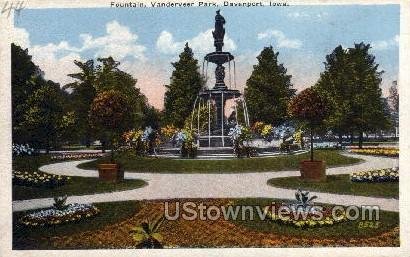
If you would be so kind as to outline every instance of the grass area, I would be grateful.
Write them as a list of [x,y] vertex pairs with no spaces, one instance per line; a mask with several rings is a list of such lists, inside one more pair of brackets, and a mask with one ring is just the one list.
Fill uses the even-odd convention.
[[101,193],[108,192],[121,191],[138,188],[148,185],[145,181],[136,179],[137,180],[124,180],[117,183],[113,183],[102,181],[97,178],[76,177],[72,177],[70,181],[66,184],[55,188],[37,187],[33,187],[13,185],[12,190],[12,194],[13,200],[22,200],[38,198],[52,197],[68,195],[81,195]]
[[[71,177],[71,180],[66,184],[56,188],[38,187],[33,187],[13,185],[12,190],[12,194],[13,200],[21,200],[37,198],[50,197],[68,195],[82,195],[106,192],[121,191],[131,189],[139,188],[148,184],[142,180],[127,180],[117,183],[112,183],[101,181],[97,178],[77,177]],[[40,155],[36,156],[15,157],[13,160],[13,169],[32,172],[37,171],[40,166],[51,163],[60,162],[56,160],[52,160],[49,155]]]
[[50,249],[54,248],[50,240],[50,238],[61,236],[87,231],[95,231],[109,225],[118,223],[131,217],[140,210],[140,206],[139,202],[131,201],[124,202],[97,203],[95,206],[100,209],[101,213],[94,217],[88,219],[84,219],[74,223],[70,223],[52,226],[33,228],[29,228],[18,224],[18,220],[28,212],[21,212],[13,213],[13,250],[34,249]]
[[[218,160],[205,160],[183,159],[174,159],[147,157],[137,157],[131,153],[122,153],[117,155],[117,160],[127,172],[143,172],[166,173],[229,173],[252,172],[291,170],[297,170],[299,166],[299,162],[305,159],[309,159],[309,153],[274,157],[249,158]],[[315,159],[326,160],[327,166],[337,166],[348,165],[358,163],[360,159],[345,156],[341,155],[339,151],[333,150],[317,150],[315,153]],[[104,157],[97,160],[81,164],[77,167],[84,169],[96,169],[98,164],[108,161],[108,157]]]
[[268,185],[284,188],[288,188],[295,189],[299,188],[310,191],[326,192],[333,193],[355,195],[379,197],[386,197],[399,198],[399,182],[366,183],[362,183],[354,182],[350,181],[349,175],[330,175],[325,182],[307,182],[298,177],[274,178],[267,181]]
[[[261,220],[258,215],[254,215],[255,219],[251,221],[250,219],[244,220],[238,219],[232,222],[238,225],[243,226],[256,231],[268,233],[274,233],[280,235],[285,235],[298,237],[319,238],[317,239],[326,238],[352,238],[371,237],[392,229],[397,226],[399,226],[399,213],[383,211],[380,211],[380,222],[377,228],[374,227],[370,228],[359,228],[361,220],[343,222],[332,226],[323,227],[307,228],[302,229],[287,225],[281,225],[271,221]],[[274,199],[258,198],[245,198],[235,201],[235,205],[242,205],[260,206],[262,207],[270,204]]]

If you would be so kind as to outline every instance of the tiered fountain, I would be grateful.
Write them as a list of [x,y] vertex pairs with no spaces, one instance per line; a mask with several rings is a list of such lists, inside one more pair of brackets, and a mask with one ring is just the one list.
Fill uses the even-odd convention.
[[[210,62],[216,65],[215,72],[215,83],[213,87],[203,89],[199,94],[194,104],[193,112],[197,114],[197,118],[192,116],[191,125],[191,129],[196,129],[199,136],[198,143],[200,148],[221,148],[231,146],[232,143],[228,135],[229,129],[239,123],[238,114],[238,109],[241,108],[243,116],[243,125],[249,126],[249,117],[245,101],[240,91],[236,89],[235,64],[234,57],[231,53],[223,51],[225,31],[224,25],[226,21],[218,9],[215,18],[215,29],[213,32],[215,51],[207,54],[204,58],[202,72],[206,79],[208,78],[208,67]],[[207,107],[208,118],[207,125],[207,129],[201,129],[201,122],[200,118],[201,112]],[[230,104],[233,109],[233,122],[228,120],[225,114],[225,109],[227,101],[233,102]],[[228,64],[229,84],[229,88],[225,83],[225,69],[224,64]],[[233,76],[231,73],[232,62],[233,64]],[[215,109],[215,113],[211,112]]]

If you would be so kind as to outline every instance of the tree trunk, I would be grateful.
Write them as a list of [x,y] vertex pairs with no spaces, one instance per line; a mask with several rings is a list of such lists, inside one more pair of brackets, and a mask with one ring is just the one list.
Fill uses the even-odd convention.
[[361,130],[359,133],[359,144],[358,144],[360,149],[362,149],[363,143],[363,133]]
[[105,140],[101,140],[102,153],[105,153],[106,152],[106,148],[105,150],[106,146]]
[[354,142],[354,134],[355,133],[351,132],[350,137],[350,144],[353,144]]
[[339,132],[338,137],[338,142],[340,146],[342,146],[343,140],[342,134],[343,133]]
[[312,161],[314,160],[313,153],[313,129],[311,126],[310,131],[310,160]]
[[86,141],[86,148],[90,148],[91,144],[91,141],[87,136]]

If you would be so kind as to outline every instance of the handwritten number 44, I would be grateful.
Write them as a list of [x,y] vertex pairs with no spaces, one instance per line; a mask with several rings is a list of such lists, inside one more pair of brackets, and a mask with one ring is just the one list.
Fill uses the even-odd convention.
[[17,12],[18,12],[25,8],[24,7],[25,2],[23,1],[12,2],[6,1],[8,2],[5,2],[1,11],[1,14],[7,13],[7,17],[9,17],[11,13],[12,9],[13,10]]

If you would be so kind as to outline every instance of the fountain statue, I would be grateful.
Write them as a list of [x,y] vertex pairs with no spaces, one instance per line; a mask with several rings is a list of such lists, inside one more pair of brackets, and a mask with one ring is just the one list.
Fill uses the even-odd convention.
[[[231,53],[223,51],[225,31],[224,26],[226,22],[218,9],[215,18],[215,28],[213,32],[215,51],[207,54],[204,58],[202,68],[202,72],[206,79],[208,79],[208,66],[210,62],[216,65],[215,72],[215,85],[211,88],[204,88],[199,94],[195,101],[193,109],[193,113],[197,114],[196,121],[192,115],[191,124],[191,129],[196,129],[199,136],[198,141],[199,147],[226,147],[232,145],[228,136],[229,129],[242,121],[243,125],[249,126],[249,118],[246,103],[240,91],[236,89],[236,74],[234,57]],[[203,124],[201,124],[200,113],[207,108],[208,117],[207,128],[203,130]],[[225,109],[227,101],[231,101],[231,107],[234,109],[232,113],[233,119],[228,120],[225,114]],[[229,88],[225,83],[225,76],[226,74],[224,64],[228,64]],[[238,119],[238,109],[241,109],[242,118]],[[233,76],[231,73],[231,63],[233,63]],[[215,109],[215,113],[211,112]]]

